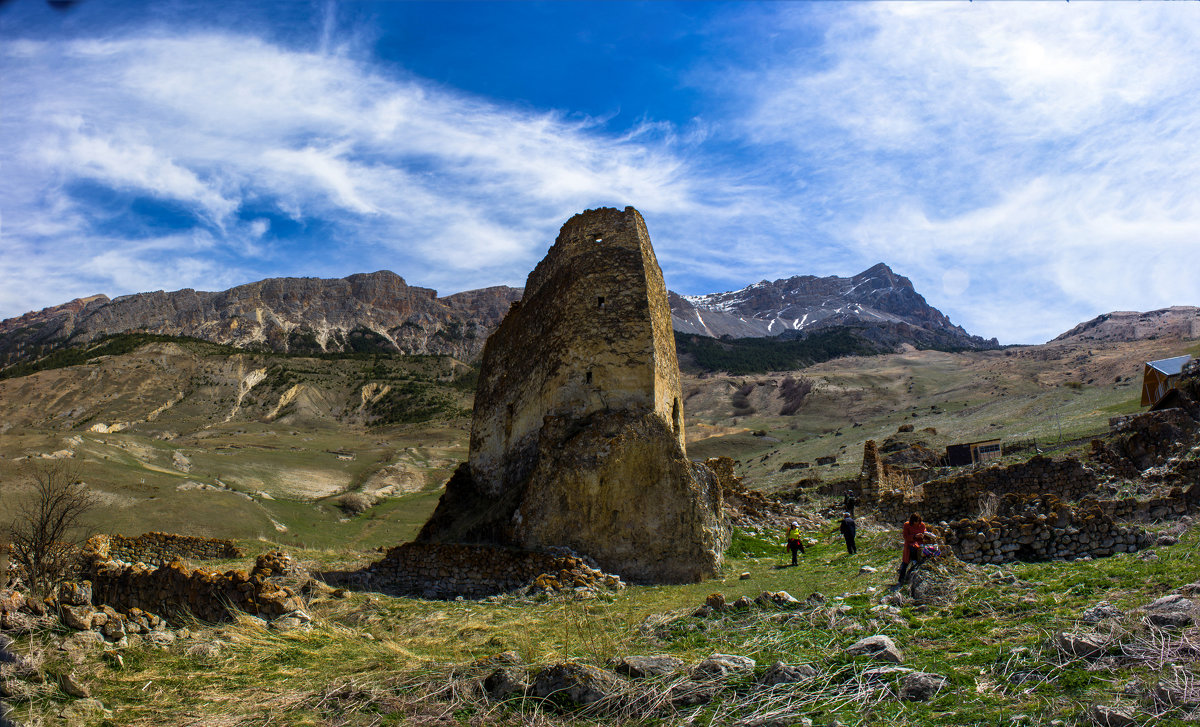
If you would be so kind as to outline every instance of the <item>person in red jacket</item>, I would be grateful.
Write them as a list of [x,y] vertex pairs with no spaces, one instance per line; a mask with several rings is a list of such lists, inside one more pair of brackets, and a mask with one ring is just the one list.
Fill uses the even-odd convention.
[[903,585],[911,561],[920,557],[920,547],[927,533],[926,526],[918,513],[914,512],[903,526],[903,547],[902,560],[899,570],[899,583]]

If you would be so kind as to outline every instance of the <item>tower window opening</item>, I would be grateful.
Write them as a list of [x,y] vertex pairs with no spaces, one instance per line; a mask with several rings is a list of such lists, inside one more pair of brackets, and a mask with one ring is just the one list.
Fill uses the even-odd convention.
[[598,236],[594,238],[594,242],[597,243],[601,243],[603,242],[603,238]]
[[591,370],[587,370],[585,376],[586,384],[592,384],[593,380],[593,373]]
[[505,437],[506,443],[511,440],[514,412],[514,404],[507,404],[505,422]]
[[675,398],[673,402],[672,413],[672,422],[676,435],[680,435],[682,428],[682,416],[679,398]]
[[597,307],[603,309],[605,306],[605,296],[597,296]]

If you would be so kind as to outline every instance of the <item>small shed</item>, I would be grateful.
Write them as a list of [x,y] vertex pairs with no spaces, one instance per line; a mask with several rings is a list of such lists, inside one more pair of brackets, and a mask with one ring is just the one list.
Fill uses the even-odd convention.
[[961,466],[977,464],[999,458],[1002,454],[1002,439],[991,439],[970,443],[949,445],[946,450],[946,461],[949,466]]
[[1154,406],[1172,389],[1181,374],[1184,367],[1191,359],[1190,354],[1176,357],[1147,362],[1144,367],[1143,383],[1141,401],[1141,406]]

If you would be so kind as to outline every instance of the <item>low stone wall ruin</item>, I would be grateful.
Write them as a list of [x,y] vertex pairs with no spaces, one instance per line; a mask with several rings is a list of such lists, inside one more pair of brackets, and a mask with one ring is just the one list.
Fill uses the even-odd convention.
[[964,519],[948,523],[939,529],[956,556],[967,563],[997,563],[1106,556],[1123,552],[1133,552],[1153,544],[1153,539],[1139,528],[1119,526],[1095,501],[1073,508],[1052,495],[1025,496],[1010,494],[1001,499],[1000,509],[1004,514],[989,518]]
[[1028,495],[1052,494],[1064,500],[1075,500],[1095,490],[1097,477],[1074,459],[1055,460],[1037,455],[1026,462],[1003,466],[997,465],[914,484],[914,478],[903,468],[883,463],[873,440],[865,444],[863,468],[858,482],[863,502],[875,506],[882,520],[899,524],[915,511],[929,522],[980,516],[992,497],[1013,493]]
[[390,549],[382,560],[357,573],[340,578],[334,574],[326,574],[327,581],[367,587],[390,595],[443,599],[458,597],[477,598],[512,591],[534,583],[541,575],[541,586],[551,590],[575,588],[620,587],[620,579],[589,568],[579,557],[544,551],[531,551],[497,546],[423,543],[407,543]]
[[1114,500],[1102,500],[1090,497],[1081,500],[1081,505],[1087,507],[1096,506],[1108,516],[1118,520],[1127,521],[1150,522],[1174,519],[1200,510],[1200,481],[1185,490],[1180,487],[1173,487],[1164,495],[1141,500],[1132,497]]
[[223,573],[201,569],[190,570],[178,560],[163,566],[152,568],[140,563],[131,564],[96,557],[85,564],[83,577],[91,582],[93,604],[106,605],[123,612],[139,609],[169,618],[191,615],[206,621],[227,621],[235,611],[271,618],[303,608],[303,603],[292,589],[273,583],[269,578],[284,573],[290,566],[291,558],[280,551],[260,556],[251,572],[232,570]]
[[180,558],[199,560],[229,559],[242,557],[246,554],[230,540],[217,539],[156,532],[150,532],[137,537],[118,535],[95,535],[85,546],[85,550],[105,551],[107,559],[112,559],[155,566],[162,566]]

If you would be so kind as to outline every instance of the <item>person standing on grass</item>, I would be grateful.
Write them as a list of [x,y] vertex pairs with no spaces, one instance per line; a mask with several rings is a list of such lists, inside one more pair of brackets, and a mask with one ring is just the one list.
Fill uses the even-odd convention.
[[857,550],[856,541],[856,524],[851,512],[847,511],[840,522],[833,532],[840,532],[845,540],[847,552],[850,555],[856,554]]
[[848,488],[843,498],[843,505],[845,510],[852,519],[854,516],[854,510],[857,503],[857,497],[853,489]]
[[904,525],[902,530],[903,540],[903,547],[902,560],[899,571],[899,583],[903,585],[911,562],[920,557],[920,547],[927,533],[926,526],[918,513],[913,512],[908,520]]
[[805,553],[804,546],[802,542],[798,521],[792,521],[786,535],[786,546],[791,553],[792,562],[792,566],[798,566],[798,553]]

